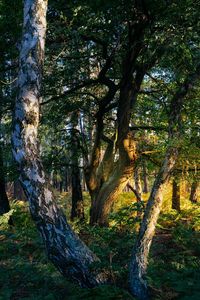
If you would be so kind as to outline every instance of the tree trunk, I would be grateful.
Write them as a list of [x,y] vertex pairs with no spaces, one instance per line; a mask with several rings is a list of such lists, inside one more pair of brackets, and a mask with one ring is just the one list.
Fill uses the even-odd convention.
[[71,161],[72,165],[71,169],[72,173],[71,179],[72,191],[72,203],[71,216],[71,220],[74,220],[74,218],[78,218],[81,220],[85,219],[84,218],[84,212],[83,199],[81,181],[81,176],[79,166],[79,154],[80,152],[78,138],[79,140],[78,131],[79,117],[79,113],[78,111],[74,111],[71,116],[71,121],[70,119],[71,125]]
[[80,170],[78,166],[73,166],[72,169],[72,205],[71,214],[71,218],[72,222],[75,218],[78,218],[80,220],[84,220],[84,210],[83,199],[81,183],[80,174]]
[[180,211],[180,183],[179,179],[175,178],[173,179],[172,188],[172,209],[174,209],[178,211],[179,213]]
[[5,181],[4,173],[3,160],[2,148],[0,146],[0,215],[4,215],[2,214],[9,212],[10,208],[10,207],[8,199],[6,192]]
[[113,175],[109,177],[108,181],[104,183],[95,199],[94,198],[93,205],[91,211],[91,215],[90,222],[92,225],[97,224],[101,226],[108,226],[108,217],[112,206],[114,202],[117,198],[118,196],[123,190],[124,189],[133,173],[133,165],[130,164],[130,166],[122,169],[120,171],[120,168],[116,168],[116,169]]
[[139,233],[133,252],[130,267],[129,279],[130,281],[130,289],[133,295],[137,296],[141,300],[145,300],[149,299],[147,285],[145,278],[147,268],[148,256],[154,234],[157,221],[160,211],[162,203],[162,189],[165,183],[168,179],[175,165],[176,160],[178,156],[179,148],[177,142],[180,138],[181,126],[181,112],[184,100],[189,91],[193,88],[194,84],[200,76],[200,65],[198,65],[194,73],[189,74],[182,85],[179,88],[173,97],[171,102],[169,116],[169,146],[166,155],[159,172],[155,180],[147,205],[143,219],[141,224]]
[[[117,136],[116,141],[113,141],[112,146],[108,145],[107,151],[106,151],[102,162],[99,166],[100,157],[96,154],[97,159],[94,161],[96,165],[93,169],[94,175],[93,174],[94,189],[91,212],[91,218],[90,223],[93,224],[97,223],[102,226],[108,226],[108,216],[112,206],[118,195],[125,187],[130,179],[133,175],[136,156],[136,145],[133,134],[129,130],[129,126],[132,106],[135,102],[145,73],[144,69],[137,71],[134,79],[133,76],[134,61],[136,53],[139,49],[130,49],[128,52],[124,60],[123,67],[123,76],[120,87],[120,94],[117,115],[117,120],[118,124],[117,133],[114,138]],[[119,152],[119,160],[114,164],[115,144],[116,142]],[[95,150],[99,153],[100,151],[100,141]],[[138,46],[140,49],[141,44],[139,41]],[[103,125],[99,124],[99,128],[101,129]],[[106,165],[107,170],[104,171]],[[90,190],[91,185],[88,184]],[[108,155],[110,150],[110,156]]]
[[27,199],[24,193],[23,189],[19,180],[18,179],[14,181],[14,199],[18,200],[27,201]]
[[90,269],[90,264],[99,260],[78,237],[72,230],[66,220],[66,217],[56,204],[54,197],[44,173],[43,167],[39,157],[39,150],[37,136],[39,120],[39,106],[43,63],[44,55],[44,47],[46,27],[46,19],[47,1],[41,0],[26,0],[24,10],[23,34],[20,55],[20,63],[18,79],[18,92],[15,105],[14,126],[12,138],[13,150],[14,157],[19,167],[20,173],[20,180],[30,205],[30,209],[32,217],[36,224],[45,244],[48,256],[60,272],[71,280],[78,282],[81,286],[92,287],[105,281],[105,275],[94,272]]
[[197,203],[198,201],[198,197],[197,193],[198,187],[198,181],[194,180],[192,183],[191,187],[190,198],[189,198],[192,203]]
[[134,248],[130,266],[130,274],[129,278],[130,282],[130,287],[132,294],[137,296],[140,300],[145,300],[149,299],[148,291],[146,282],[144,277],[145,277],[147,266],[147,261],[149,252],[157,221],[160,212],[162,201],[162,191],[164,184],[167,180],[175,164],[178,153],[177,149],[170,149],[167,154],[161,168],[159,173],[155,181],[149,198],[145,212],[141,225],[137,241]]
[[147,170],[146,161],[144,160],[142,164],[142,171],[143,187],[143,193],[147,193],[149,192],[148,183],[148,177]]
[[134,171],[134,177],[135,189],[137,192],[137,193],[141,199],[141,197],[142,190],[141,185],[139,170],[139,167],[136,167]]

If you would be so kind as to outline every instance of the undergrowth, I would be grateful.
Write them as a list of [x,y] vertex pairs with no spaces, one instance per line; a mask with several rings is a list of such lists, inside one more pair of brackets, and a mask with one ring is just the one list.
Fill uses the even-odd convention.
[[[113,284],[92,289],[82,289],[63,278],[47,259],[42,242],[29,214],[27,204],[20,201],[12,203],[12,211],[7,215],[0,218],[0,299],[4,300],[33,299],[49,300],[53,299],[84,300],[106,300],[117,299],[128,300],[134,299],[128,292],[128,270],[131,252],[138,230],[140,218],[143,211],[143,205],[137,206],[130,193],[124,193],[110,215],[110,228],[92,227],[88,225],[87,218],[85,223],[74,222],[72,225],[74,229],[80,236],[99,257],[101,261],[98,268],[105,268],[110,275]],[[170,300],[174,299],[189,300],[200,300],[200,217],[200,207],[189,203],[185,199],[181,214],[168,208],[163,209],[157,227],[151,250],[147,277],[153,300]],[[61,195],[59,201],[68,214],[69,208],[69,203],[65,195]],[[8,219],[11,214],[15,226],[8,226]],[[90,203],[86,194],[85,204]]]

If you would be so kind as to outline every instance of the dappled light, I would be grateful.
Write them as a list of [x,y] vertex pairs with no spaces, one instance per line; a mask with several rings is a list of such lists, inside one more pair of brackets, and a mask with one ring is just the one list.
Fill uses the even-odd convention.
[[7,0],[0,0],[0,7],[0,226],[0,300],[32,299],[105,300],[114,299],[129,300],[200,300],[200,187],[199,183],[200,161],[200,119],[200,24],[199,20],[200,2],[196,0],[143,1],[133,0],[69,0],[16,0],[13,6]]

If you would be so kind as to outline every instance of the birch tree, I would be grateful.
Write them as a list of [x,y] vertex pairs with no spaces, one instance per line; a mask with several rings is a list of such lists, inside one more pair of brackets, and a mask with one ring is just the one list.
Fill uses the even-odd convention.
[[38,137],[37,139],[40,111],[41,88],[42,74],[42,68],[44,60],[46,25],[47,0],[24,0],[24,10],[23,31],[19,62],[18,87],[13,121],[14,125],[12,137],[13,151],[13,155],[20,172],[20,181],[22,185],[29,202],[31,215],[43,239],[46,249],[48,257],[63,275],[78,282],[82,286],[91,287],[96,285],[105,281],[104,274],[100,274],[90,271],[90,264],[99,260],[77,236],[66,221],[66,217],[57,205],[47,179],[44,173],[43,166],[40,159],[39,150]]
[[181,147],[181,143],[179,143],[181,136],[181,113],[184,101],[186,97],[200,76],[200,66],[197,66],[196,70],[192,73],[189,74],[172,99],[170,107],[169,118],[169,146],[166,152],[166,154],[152,188],[148,201],[144,216],[141,224],[139,233],[133,252],[130,267],[130,276],[129,274],[130,287],[132,294],[137,296],[140,300],[146,300],[150,298],[145,277],[147,269],[148,257],[157,222],[161,208],[163,197],[162,192],[164,185],[170,177],[171,174],[175,166],[179,153]]

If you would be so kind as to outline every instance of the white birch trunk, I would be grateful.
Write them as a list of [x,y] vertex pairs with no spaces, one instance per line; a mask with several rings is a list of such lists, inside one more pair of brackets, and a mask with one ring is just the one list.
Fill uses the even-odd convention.
[[18,78],[18,92],[16,100],[14,116],[14,126],[12,138],[13,150],[13,154],[20,170],[20,180],[30,205],[31,214],[44,241],[49,258],[60,271],[65,276],[76,281],[82,286],[92,287],[100,283],[104,282],[104,276],[99,274],[95,274],[90,271],[90,264],[98,260],[95,256],[70,228],[63,213],[56,204],[43,170],[39,155],[39,150],[37,137],[39,121],[39,106],[44,53],[46,26],[46,22],[47,0],[26,0],[24,3],[24,13],[23,32],[20,55],[20,64]]
[[200,77],[200,65],[198,65],[194,73],[190,74],[174,96],[171,102],[169,120],[169,146],[166,155],[159,172],[156,178],[149,198],[144,216],[140,228],[139,234],[133,252],[130,267],[130,273],[129,277],[130,285],[130,289],[133,295],[137,296],[141,300],[146,300],[150,297],[148,293],[147,285],[145,278],[147,267],[148,257],[150,249],[162,203],[162,190],[165,183],[169,178],[175,165],[180,147],[177,142],[181,136],[181,112],[185,98],[188,93],[193,87],[194,83]]

